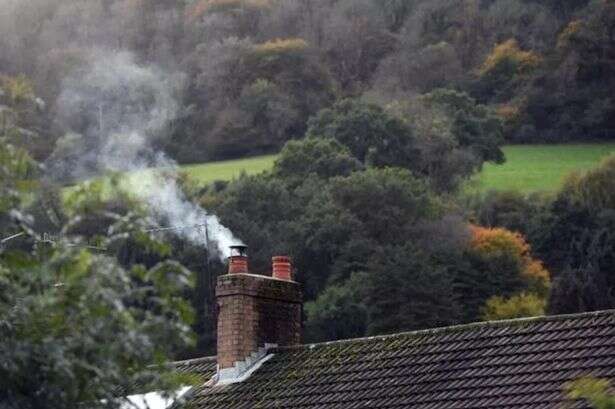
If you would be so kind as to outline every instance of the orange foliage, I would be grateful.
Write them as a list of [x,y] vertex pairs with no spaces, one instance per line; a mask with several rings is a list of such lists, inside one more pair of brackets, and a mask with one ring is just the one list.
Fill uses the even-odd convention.
[[530,248],[526,241],[520,234],[501,228],[486,228],[478,226],[471,226],[472,237],[471,244],[472,248],[476,251],[483,254],[492,254],[496,253],[503,254],[508,254],[519,257],[526,257],[529,252]]
[[539,293],[543,293],[547,290],[550,280],[550,272],[546,270],[541,261],[531,257],[531,247],[522,235],[502,228],[486,228],[478,226],[471,226],[472,239],[470,244],[472,249],[481,255],[489,257],[494,256],[509,255],[519,260],[521,267],[520,275],[527,280],[530,289]]
[[550,280],[550,274],[548,270],[547,271],[543,264],[541,260],[531,259],[527,264],[522,272],[522,275],[527,278],[547,282]]
[[580,20],[572,20],[566,27],[558,37],[557,47],[562,48],[566,46],[572,38],[580,32],[583,26],[583,22]]
[[507,125],[513,124],[518,122],[520,118],[521,114],[521,110],[518,106],[508,103],[510,104],[505,104],[499,105],[496,109],[496,113],[499,118]]
[[186,19],[190,22],[196,21],[202,17],[207,13],[212,13],[228,11],[247,8],[254,9],[260,9],[268,7],[270,4],[270,0],[201,0],[196,2],[186,9]]
[[286,39],[275,39],[254,46],[253,50],[256,55],[263,56],[290,53],[304,50],[309,46],[305,40],[298,38],[288,38]]
[[527,72],[535,68],[541,63],[542,59],[539,55],[534,52],[521,50],[516,40],[510,39],[503,43],[496,45],[481,67],[479,72],[482,76],[492,71],[505,61],[511,61],[515,64],[517,73],[522,74]]
[[498,106],[496,110],[497,115],[504,120],[509,121],[514,120],[519,114],[519,108],[513,105],[508,104],[504,104],[499,106]]

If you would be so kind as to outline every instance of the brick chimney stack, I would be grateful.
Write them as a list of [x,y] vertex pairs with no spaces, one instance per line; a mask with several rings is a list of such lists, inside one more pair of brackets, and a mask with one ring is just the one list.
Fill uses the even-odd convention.
[[216,290],[216,296],[219,309],[217,331],[218,381],[237,379],[256,362],[265,355],[267,348],[273,345],[286,346],[300,344],[301,334],[302,295],[300,285],[292,280],[290,259],[286,257],[273,257],[273,277],[249,273],[245,246],[240,255],[233,250],[229,262],[229,273],[218,278]]

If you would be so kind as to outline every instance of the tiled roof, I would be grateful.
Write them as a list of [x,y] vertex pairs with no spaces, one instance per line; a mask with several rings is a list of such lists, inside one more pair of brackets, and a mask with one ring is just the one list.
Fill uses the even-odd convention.
[[211,379],[216,373],[216,357],[214,356],[212,357],[206,357],[182,361],[175,362],[174,365],[177,371],[181,373],[188,373],[193,375],[197,375],[197,377],[205,382]]
[[[271,351],[274,355],[245,381],[229,385],[201,386],[192,391],[191,407],[202,409],[225,408],[315,408],[322,409],[345,408],[403,408],[432,409],[479,408],[516,409],[561,408],[565,399],[562,389],[565,382],[587,375],[615,379],[615,310],[601,312],[474,324],[370,338],[284,348]],[[202,371],[209,373],[212,367],[208,362]],[[583,403],[577,402],[571,407],[585,407]]]

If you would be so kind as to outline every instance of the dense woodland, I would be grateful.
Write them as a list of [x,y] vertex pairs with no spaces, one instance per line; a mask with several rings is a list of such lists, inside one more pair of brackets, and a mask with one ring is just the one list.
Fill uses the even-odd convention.
[[[66,150],[67,124],[61,120],[56,102],[65,80],[75,76],[89,64],[97,63],[91,56],[93,48],[131,51],[140,64],[157,66],[169,75],[182,74],[175,87],[180,104],[178,116],[159,143],[179,162],[194,162],[276,151],[288,140],[304,136],[308,118],[342,98],[360,98],[377,104],[417,128],[426,115],[420,97],[443,87],[467,95],[478,106],[485,105],[504,121],[503,137],[509,141],[522,142],[614,139],[615,135],[615,106],[612,100],[615,60],[613,3],[609,0],[282,0],[156,0],[76,0],[4,0],[0,23],[0,72],[11,76],[26,75],[45,104],[45,117],[37,122],[41,140],[22,141],[38,159],[71,157]],[[85,134],[92,124],[84,119],[70,127],[71,133]],[[447,114],[429,109],[433,122],[446,127]],[[419,136],[427,138],[422,128]]]
[[[468,193],[462,186],[486,163],[503,163],[503,143],[615,140],[615,2],[611,0],[154,0],[0,0],[0,282],[0,372],[0,408],[75,407],[76,402],[98,402],[101,407],[114,407],[118,388],[146,384],[169,387],[181,381],[153,363],[215,353],[214,279],[227,268],[214,241],[207,249],[187,237],[150,228],[172,224],[172,216],[151,211],[148,203],[121,187],[119,170],[239,157],[268,152],[281,152],[271,172],[200,186],[186,175],[169,172],[159,184],[180,187],[181,199],[207,210],[249,246],[252,272],[268,273],[271,255],[289,254],[305,295],[305,341],[322,341],[489,320],[615,308],[615,157],[586,174],[572,174],[557,192],[525,196],[517,192]],[[34,397],[26,393],[34,375],[41,393]],[[66,192],[66,184],[95,177]],[[95,178],[108,173],[110,182]]]

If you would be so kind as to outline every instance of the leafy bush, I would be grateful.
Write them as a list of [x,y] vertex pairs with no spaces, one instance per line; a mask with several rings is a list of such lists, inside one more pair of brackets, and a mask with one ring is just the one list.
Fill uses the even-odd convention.
[[482,311],[482,320],[497,320],[539,316],[544,315],[546,310],[546,300],[534,294],[528,293],[522,293],[506,298],[499,296],[494,296],[488,299],[485,306]]
[[[189,283],[188,270],[161,265],[149,270],[136,268],[126,272],[110,258],[92,255],[85,251],[55,251],[49,263],[38,264],[34,259],[21,259],[20,264],[3,261],[0,266],[0,335],[3,340],[0,350],[4,362],[0,369],[0,402],[7,408],[78,408],[86,401],[90,407],[119,407],[125,399],[119,394],[127,394],[137,385],[145,386],[151,390],[175,390],[186,380],[171,374],[165,358],[191,342],[189,324],[192,318],[191,310],[181,295]],[[34,389],[36,393],[24,392]]]
[[257,58],[270,59],[280,55],[286,55],[303,52],[308,49],[308,44],[305,40],[298,38],[288,38],[284,39],[277,39],[258,44],[253,47],[253,52]]
[[610,391],[610,385],[607,379],[598,379],[587,377],[570,382],[565,386],[565,390],[569,399],[576,400],[585,400],[595,409],[615,409],[615,397]]

